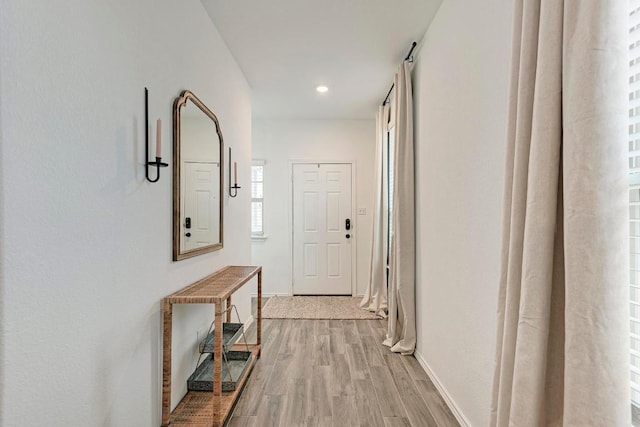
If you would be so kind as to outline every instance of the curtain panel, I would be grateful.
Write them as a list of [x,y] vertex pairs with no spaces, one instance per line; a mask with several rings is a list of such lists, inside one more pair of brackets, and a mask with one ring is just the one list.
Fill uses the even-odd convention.
[[625,1],[545,0],[518,0],[515,7],[512,74],[505,185],[502,260],[498,308],[498,325],[491,419],[491,426],[630,426],[629,374],[628,201],[627,152],[627,63],[628,5]]
[[384,160],[384,150],[386,149],[388,118],[388,105],[379,107],[376,119],[376,140],[375,181],[373,214],[372,247],[370,266],[369,282],[360,306],[382,317],[386,317],[387,301],[387,280],[386,276],[387,250],[387,242],[385,224],[384,220],[386,213],[384,202],[385,181],[383,164]]
[[395,132],[394,170],[393,231],[391,239],[389,283],[389,307],[387,335],[384,344],[390,347],[391,351],[406,354],[413,354],[416,345],[415,292],[415,208],[414,177],[413,103],[411,77],[411,62],[403,61],[394,80]]

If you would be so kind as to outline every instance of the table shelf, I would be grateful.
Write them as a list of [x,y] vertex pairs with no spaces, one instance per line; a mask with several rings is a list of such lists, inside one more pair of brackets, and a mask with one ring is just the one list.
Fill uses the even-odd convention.
[[[212,426],[212,421],[215,417],[212,411],[214,398],[213,393],[202,391],[189,391],[171,414],[170,421],[170,426]],[[257,360],[257,356],[260,351],[260,346],[254,345],[250,345],[252,352],[252,356],[248,367],[239,381],[235,391],[222,393],[220,400],[221,411],[225,414],[231,413],[236,403]]]
[[[162,399],[162,426],[206,426],[221,427],[226,423],[260,354],[261,348],[261,328],[262,268],[258,266],[228,266],[168,296],[163,299],[163,376]],[[235,390],[227,392],[222,392],[222,370],[223,334],[215,334],[213,344],[213,392],[203,391],[189,391],[173,411],[170,410],[171,402],[172,313],[174,304],[215,304],[214,330],[223,331],[223,314],[226,310],[226,321],[230,322],[231,313],[228,309],[231,305],[231,295],[257,275],[257,286],[256,343],[249,343],[251,354],[247,367],[238,381]],[[235,344],[230,350],[247,350],[245,344]]]

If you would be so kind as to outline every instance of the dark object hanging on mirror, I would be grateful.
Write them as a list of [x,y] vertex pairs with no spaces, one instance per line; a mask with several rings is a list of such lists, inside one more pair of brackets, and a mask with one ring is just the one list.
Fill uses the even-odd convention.
[[[148,101],[148,90],[145,86],[145,175],[147,180],[152,183],[157,182],[160,178],[160,167],[168,167],[168,164],[163,162],[159,155],[160,139],[161,138],[160,133],[161,132],[160,125],[160,120],[158,120],[158,126],[156,138],[157,138],[156,153],[155,161],[151,162],[149,160],[149,124]],[[155,166],[157,171],[155,179],[151,179],[149,173],[150,166]]]
[[233,185],[231,185],[232,181],[231,172],[231,167],[232,163],[231,158],[231,147],[229,147],[229,196],[234,199],[237,195],[237,190],[241,188],[241,187],[237,185],[237,162],[233,163],[234,172],[234,176]]

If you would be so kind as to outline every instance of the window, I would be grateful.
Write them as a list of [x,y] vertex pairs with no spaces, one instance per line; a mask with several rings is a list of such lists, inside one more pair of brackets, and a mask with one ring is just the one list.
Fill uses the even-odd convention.
[[634,425],[636,425],[640,406],[640,0],[631,0],[629,43],[629,128],[628,144],[629,154],[629,200],[630,204],[629,208],[630,220],[629,228],[630,240],[630,323],[631,335],[630,339],[631,351],[630,357],[631,371],[631,394],[634,416]]
[[251,227],[252,237],[263,238],[264,236],[264,225],[263,221],[264,203],[264,166],[265,162],[262,160],[254,160],[252,164],[251,173]]

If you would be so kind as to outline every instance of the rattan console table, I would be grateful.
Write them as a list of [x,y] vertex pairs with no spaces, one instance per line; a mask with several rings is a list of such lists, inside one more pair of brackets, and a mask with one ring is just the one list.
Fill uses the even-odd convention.
[[[262,268],[258,266],[228,266],[164,298],[162,306],[163,318],[163,367],[162,398],[162,426],[208,426],[219,427],[225,424],[233,408],[260,353],[261,336]],[[171,362],[172,340],[172,312],[174,304],[215,304],[215,316],[214,323],[216,331],[223,331],[223,302],[227,308],[231,306],[231,295],[255,276],[257,276],[257,336],[255,344],[250,344],[251,355],[248,367],[238,382],[235,392],[222,392],[222,333],[216,333],[214,338],[213,393],[204,391],[189,391],[171,413]],[[226,309],[228,323],[232,312]]]

